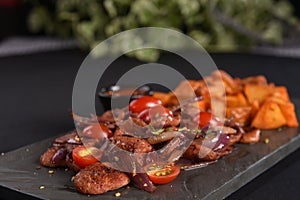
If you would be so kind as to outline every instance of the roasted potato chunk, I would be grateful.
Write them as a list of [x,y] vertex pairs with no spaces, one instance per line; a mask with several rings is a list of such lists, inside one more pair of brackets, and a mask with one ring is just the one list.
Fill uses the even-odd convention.
[[252,76],[245,78],[242,80],[242,84],[246,85],[250,84],[257,85],[268,85],[266,77],[261,75],[257,75],[259,76]]
[[287,88],[282,86],[278,86],[274,88],[272,92],[272,96],[274,96],[284,100],[285,101],[290,101],[289,96],[287,90]]
[[251,103],[256,100],[258,100],[258,101],[261,105],[264,101],[270,94],[273,88],[271,85],[260,85],[246,84],[244,90],[245,94],[249,102],[250,103]]
[[282,113],[286,120],[286,125],[290,127],[298,127],[298,123],[296,115],[295,110],[294,104],[290,102],[288,102],[280,97],[276,96],[273,96],[266,99],[266,102],[276,102],[278,105]]
[[266,102],[266,104],[265,102],[256,115],[251,125],[254,127],[262,129],[274,129],[278,128],[287,124],[287,122],[279,106],[276,102],[270,101]]
[[235,94],[240,92],[242,88],[229,74],[222,70],[217,70],[219,71],[215,71],[212,73],[212,77],[216,79],[220,79],[221,78],[224,83],[226,87],[225,88],[227,94]]
[[289,102],[285,104],[279,104],[280,109],[282,113],[286,120],[286,125],[290,127],[298,127],[299,124],[298,123],[295,111],[294,104],[293,104]]
[[226,117],[228,118],[232,117],[235,122],[239,123],[239,125],[244,126],[248,125],[250,121],[251,113],[252,108],[250,107],[233,107],[231,108],[227,108],[226,113]]
[[241,93],[239,93],[233,96],[231,96],[227,95],[226,98],[226,102],[228,107],[239,107],[248,106],[248,104],[247,100],[243,94]]
[[283,86],[277,86],[273,83],[268,83],[266,77],[261,75],[244,78],[234,78],[224,71],[220,70],[212,72],[211,76],[207,76],[202,80],[190,80],[182,81],[172,94],[172,92],[164,94],[158,92],[154,93],[154,96],[162,100],[164,106],[170,107],[174,105],[178,105],[178,98],[182,99],[194,97],[194,95],[203,97],[203,100],[195,102],[195,106],[199,108],[203,111],[210,111],[222,120],[225,113],[227,118],[231,117],[242,126],[246,126],[251,125],[257,128],[264,129],[269,129],[278,128],[282,126],[294,127],[298,127],[298,123],[294,105],[290,100],[287,88]]
[[153,97],[154,97],[161,100],[163,105],[166,106],[169,104],[170,100],[172,94],[171,93],[155,92],[153,93]]
[[256,100],[252,102],[250,106],[251,106],[251,120],[254,119],[254,118],[259,110],[260,108],[259,102]]

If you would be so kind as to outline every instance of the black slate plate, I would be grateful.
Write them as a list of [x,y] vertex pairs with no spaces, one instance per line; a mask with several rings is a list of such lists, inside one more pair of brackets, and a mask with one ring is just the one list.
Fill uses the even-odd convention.
[[[178,178],[170,184],[159,186],[156,192],[151,194],[138,189],[131,185],[130,188],[123,188],[103,194],[103,195],[90,196],[77,193],[72,186],[71,178],[74,174],[63,169],[56,169],[54,174],[50,175],[47,168],[42,168],[36,171],[36,166],[39,165],[39,157],[53,141],[53,138],[48,139],[19,149],[0,156],[0,185],[22,193],[44,199],[113,199],[116,192],[121,192],[121,199],[222,199],[237,190],[258,175],[275,164],[286,156],[300,147],[300,136],[298,128],[285,128],[281,130],[263,131],[260,142],[252,145],[238,144],[232,154],[222,158],[217,162],[206,167],[189,171],[182,171]],[[269,144],[264,143],[265,138],[269,138]],[[39,188],[44,185],[44,189]]]

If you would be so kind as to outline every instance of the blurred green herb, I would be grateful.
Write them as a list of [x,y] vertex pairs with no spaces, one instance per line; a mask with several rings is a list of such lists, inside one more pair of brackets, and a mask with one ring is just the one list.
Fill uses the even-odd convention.
[[179,132],[184,131],[190,131],[187,127],[183,127],[178,129]]
[[163,131],[164,133],[164,129],[163,128],[156,130],[150,122],[149,126],[151,133],[155,135],[160,135]]
[[[280,0],[196,0],[92,0],[85,1],[79,0],[55,0],[49,1],[27,0],[34,4],[33,8],[30,13],[28,20],[29,29],[33,32],[44,32],[50,35],[57,35],[63,37],[75,37],[80,43],[83,48],[94,48],[98,43],[111,36],[122,31],[134,28],[151,26],[154,27],[164,27],[178,30],[189,35],[199,42],[204,48],[210,51],[231,51],[263,43],[272,44],[280,44],[284,35],[287,31],[286,26],[293,27],[298,26],[298,21],[293,15],[293,10],[288,1]],[[142,60],[155,61],[159,56],[159,52],[154,49],[148,49],[131,52],[129,55]],[[128,40],[120,43],[128,43]],[[120,46],[129,44],[118,44]]]
[[153,133],[151,134],[158,135],[159,135],[164,132],[164,129],[160,129],[156,131],[151,132]]

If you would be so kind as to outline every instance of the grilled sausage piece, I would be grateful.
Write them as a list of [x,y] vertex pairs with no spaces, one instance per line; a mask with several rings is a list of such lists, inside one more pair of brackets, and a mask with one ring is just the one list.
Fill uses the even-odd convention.
[[220,149],[217,151],[215,152],[218,153],[219,156],[225,156],[230,154],[230,152],[231,154],[234,148],[232,146],[229,146],[225,147],[221,149]]
[[239,133],[229,135],[228,147],[229,146],[231,146],[240,141],[242,137],[243,133],[237,132]]
[[183,159],[184,158],[191,160],[195,162],[204,161],[214,161],[218,159],[219,159],[220,155],[216,152],[215,152],[210,149],[206,147],[200,143],[194,141],[188,148],[183,155]]
[[72,157],[72,153],[69,153],[66,157],[66,166],[71,170],[75,172],[78,172],[82,169],[77,165],[76,165]]
[[48,148],[46,152],[45,152],[41,155],[40,160],[41,165],[45,166],[46,167],[54,167],[65,166],[66,164],[64,159],[59,162],[53,162],[52,157],[53,159],[53,157],[60,148],[58,147],[52,147]]
[[128,184],[130,181],[129,177],[124,173],[115,170],[104,165],[100,163],[95,163],[83,169],[78,173],[77,174],[74,179],[74,184],[77,190],[82,193],[87,194],[101,194],[111,190],[114,190],[124,186]]
[[58,144],[62,145],[68,143],[68,141],[75,141],[70,143],[79,144],[81,143],[76,130],[72,130],[74,131],[71,131],[66,134],[55,139],[54,144]]
[[114,144],[120,148],[127,151],[137,153],[147,153],[152,151],[153,149],[151,145],[144,139],[135,137],[121,136],[114,136],[112,142]]

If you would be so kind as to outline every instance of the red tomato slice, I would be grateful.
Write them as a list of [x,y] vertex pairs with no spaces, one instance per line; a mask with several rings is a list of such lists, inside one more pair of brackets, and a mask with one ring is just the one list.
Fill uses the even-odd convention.
[[146,171],[151,181],[156,184],[165,184],[170,182],[174,180],[178,176],[180,172],[180,168],[176,166],[166,165],[155,164],[151,164],[146,167]]
[[98,139],[109,138],[113,136],[113,133],[106,125],[102,124],[95,123],[85,128],[82,133],[83,136]]
[[95,147],[91,147],[79,146],[75,148],[72,153],[72,157],[76,165],[77,165],[82,168],[83,168],[97,162],[101,159],[102,153],[100,150]]
[[129,110],[133,113],[139,113],[148,108],[153,107],[157,105],[161,105],[162,103],[162,101],[158,99],[151,96],[143,96],[143,97],[136,99],[130,102],[129,106]]
[[149,108],[146,109],[139,113],[137,117],[141,119],[147,123],[149,123],[151,120],[152,119],[158,118],[163,116],[164,117],[173,117],[173,112],[168,109],[164,107],[161,105],[156,105],[156,106]]
[[208,112],[201,112],[194,118],[194,122],[198,123],[199,128],[202,128],[206,126],[207,125],[217,126],[218,125],[222,125],[222,124],[218,118],[212,115],[212,113]]

